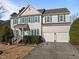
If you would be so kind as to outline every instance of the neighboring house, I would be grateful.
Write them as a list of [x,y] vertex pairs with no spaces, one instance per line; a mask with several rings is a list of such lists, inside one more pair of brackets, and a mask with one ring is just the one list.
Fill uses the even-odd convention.
[[28,6],[24,8],[21,10],[20,10],[19,14],[15,14],[14,17],[12,14],[11,21],[11,27],[14,33],[14,36],[17,37],[23,37],[25,35],[33,35],[42,36],[46,42],[55,42],[53,41],[60,42],[69,42],[69,33],[70,25],[69,16],[68,16],[70,13],[70,11],[66,8],[50,9],[47,10],[43,9],[36,9],[34,8],[30,5],[28,5]]

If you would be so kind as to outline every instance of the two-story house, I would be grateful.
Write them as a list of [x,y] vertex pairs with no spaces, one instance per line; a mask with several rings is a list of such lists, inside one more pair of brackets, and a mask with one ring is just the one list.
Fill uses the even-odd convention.
[[43,37],[46,42],[55,42],[53,41],[60,42],[69,42],[69,33],[70,25],[69,16],[68,16],[70,13],[70,11],[66,8],[50,9],[46,10],[47,9],[36,9],[34,8],[30,5],[28,5],[28,6],[24,8],[21,10],[20,11],[18,14],[12,17],[11,18],[11,27],[13,31],[15,37],[23,37],[25,35],[38,35]]

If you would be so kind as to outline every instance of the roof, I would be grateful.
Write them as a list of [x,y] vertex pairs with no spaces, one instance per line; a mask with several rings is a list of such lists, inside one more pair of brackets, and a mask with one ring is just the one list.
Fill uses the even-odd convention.
[[43,14],[45,11],[45,9],[39,9],[37,10]]
[[[48,10],[44,9],[37,9],[37,11],[41,12],[43,16],[44,15],[48,15],[61,14],[69,14],[71,12],[66,8],[59,8],[55,9],[46,9]],[[21,15],[21,13],[22,13],[31,5],[26,6],[28,7],[23,7],[20,11],[19,9],[19,14],[18,12],[17,16],[14,17],[16,17]]]
[[24,28],[28,29],[29,28],[28,24],[19,24],[14,27],[16,28]]
[[42,13],[43,11],[43,14],[60,14],[61,13],[66,14],[64,13],[69,14],[71,12],[66,8],[59,8],[57,9],[46,9],[48,10],[42,9],[38,9],[38,11]]

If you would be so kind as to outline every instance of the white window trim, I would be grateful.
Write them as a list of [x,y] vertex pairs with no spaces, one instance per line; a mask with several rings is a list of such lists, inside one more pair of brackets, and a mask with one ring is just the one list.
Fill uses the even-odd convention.
[[[65,18],[64,20],[64,15],[58,15],[59,19],[58,18],[59,22],[64,22]],[[60,16],[63,16],[63,21],[60,20]]]

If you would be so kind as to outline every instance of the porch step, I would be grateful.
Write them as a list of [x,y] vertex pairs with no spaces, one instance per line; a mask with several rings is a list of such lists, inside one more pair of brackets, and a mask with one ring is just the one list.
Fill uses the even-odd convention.
[[21,37],[14,37],[12,40],[12,44],[19,44],[22,39]]

